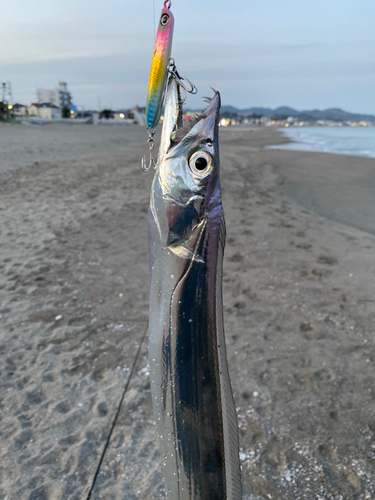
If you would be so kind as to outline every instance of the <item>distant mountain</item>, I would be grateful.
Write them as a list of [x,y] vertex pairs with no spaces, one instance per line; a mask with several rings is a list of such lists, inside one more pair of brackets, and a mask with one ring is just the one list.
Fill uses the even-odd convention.
[[272,109],[268,108],[259,107],[255,107],[244,109],[239,109],[232,106],[223,106],[222,105],[221,110],[222,113],[227,112],[236,114],[245,115],[258,114],[264,116],[271,116],[274,112]]
[[221,112],[227,112],[235,114],[243,114],[245,113],[243,112],[247,110],[240,110],[237,108],[229,105],[227,106],[222,106],[221,108]]
[[305,120],[309,118],[316,120],[320,119],[338,121],[359,121],[363,120],[368,121],[375,122],[375,116],[371,115],[355,113],[350,113],[337,108],[332,108],[324,110],[307,110],[299,111],[287,106],[282,106],[275,109],[259,107],[255,107],[244,109],[239,109],[232,106],[222,106],[221,112],[228,112],[243,115],[248,115],[255,114],[269,117],[277,115],[299,116]]
[[371,115],[355,113],[350,113],[342,110],[338,108],[332,108],[321,111],[319,110],[308,110],[300,112],[306,114],[316,119],[325,119],[337,121],[360,121],[362,120],[375,122],[375,116]]
[[280,107],[275,109],[260,107],[255,107],[244,109],[239,109],[232,106],[222,106],[221,112],[227,112],[234,113],[242,115],[247,115],[256,114],[264,116],[272,116],[276,114],[279,115],[283,115],[285,114],[289,116],[293,115],[294,116],[299,114],[299,111],[289,107],[285,106]]
[[294,116],[299,114],[300,113],[296,110],[287,106],[283,106],[275,109],[273,113],[277,115],[285,115]]

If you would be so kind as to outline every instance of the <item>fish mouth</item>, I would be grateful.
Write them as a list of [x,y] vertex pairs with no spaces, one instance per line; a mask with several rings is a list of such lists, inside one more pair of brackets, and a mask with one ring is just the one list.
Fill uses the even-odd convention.
[[186,92],[181,86],[180,82],[172,73],[169,77],[166,92],[166,97],[162,130],[157,165],[159,167],[170,151],[180,144],[198,123],[202,121],[207,124],[206,131],[209,136],[213,136],[213,130],[215,122],[217,122],[221,103],[220,95],[218,91],[212,89],[214,93],[213,97],[205,97],[204,100],[208,104],[206,108],[192,119],[183,121],[183,116],[184,112],[183,105],[186,99],[182,97],[182,93]]
[[[161,148],[159,158],[160,160],[175,146],[179,144],[200,121],[208,119],[212,117],[211,121],[215,121],[221,105],[221,100],[219,92],[212,88],[214,95],[211,97],[204,97],[204,101],[207,103],[207,107],[201,112],[197,113],[193,119],[183,120],[184,109],[183,108],[186,96],[186,91],[183,90],[180,84],[172,74],[169,78],[166,93],[166,100],[164,112],[164,118],[162,130],[162,135]],[[184,100],[180,95],[185,92]]]
[[[214,93],[213,97],[204,97],[204,101],[208,104],[206,108],[201,112],[197,114],[194,118],[189,120],[184,123],[182,118],[183,114],[183,103],[180,104],[180,119],[176,122],[174,131],[171,136],[171,141],[170,146],[171,148],[181,142],[186,136],[194,127],[196,124],[212,115],[216,117],[221,105],[221,101],[219,92],[213,89],[212,89]],[[179,126],[177,125],[182,124]]]

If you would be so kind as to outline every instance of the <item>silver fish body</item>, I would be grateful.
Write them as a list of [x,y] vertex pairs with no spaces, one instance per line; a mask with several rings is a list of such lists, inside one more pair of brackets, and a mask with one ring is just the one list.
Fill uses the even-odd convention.
[[225,227],[221,196],[219,169],[218,123],[221,97],[217,91],[202,116],[193,121],[188,130],[178,126],[182,111],[170,112],[178,97],[178,84],[171,78],[168,85],[164,126],[169,149],[162,135],[162,148],[151,191],[149,219],[150,311],[150,325],[149,356],[153,405],[163,459],[163,469],[168,500],[238,500],[242,498],[240,474],[237,420],[227,364],[223,324],[222,295],[222,265],[225,240]]

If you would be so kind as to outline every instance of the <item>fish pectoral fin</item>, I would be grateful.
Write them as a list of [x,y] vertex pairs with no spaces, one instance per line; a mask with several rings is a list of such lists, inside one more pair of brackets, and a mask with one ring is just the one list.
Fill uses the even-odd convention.
[[193,259],[197,262],[204,263],[204,260],[197,253],[182,245],[178,245],[174,246],[170,246],[169,249],[176,255],[182,258],[191,260]]
[[207,221],[205,217],[200,223],[196,225],[190,235],[183,241],[168,247],[174,254],[180,257],[185,259],[194,260],[197,262],[203,263],[205,262],[202,256],[198,252],[198,248],[202,233],[205,228]]

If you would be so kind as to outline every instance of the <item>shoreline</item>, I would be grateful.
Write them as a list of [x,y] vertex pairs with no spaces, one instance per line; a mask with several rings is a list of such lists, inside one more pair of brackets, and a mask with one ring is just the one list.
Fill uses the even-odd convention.
[[[296,140],[292,137],[288,137],[287,132],[288,130],[295,131],[302,131],[306,129],[312,129],[321,130],[323,129],[334,130],[338,129],[343,130],[348,130],[353,129],[352,127],[317,127],[294,127],[286,129],[284,128],[277,128],[277,131],[285,137],[289,139],[288,143],[290,146],[286,145],[280,149],[283,150],[291,150],[303,152],[311,152],[331,154],[346,156],[355,156],[355,157],[375,159],[375,152],[372,152],[372,156],[368,153],[355,153],[335,151],[329,151],[309,148],[310,143],[305,142]],[[278,144],[267,146],[267,149],[277,149]],[[360,129],[364,129],[368,130],[370,128],[364,127],[354,128],[354,130]],[[292,145],[295,143],[296,147]],[[369,127],[374,129],[375,127]]]
[[[258,142],[265,150],[270,152],[266,160],[272,162],[275,173],[279,179],[275,188],[276,192],[289,201],[319,217],[323,217],[328,221],[338,223],[348,228],[352,228],[362,231],[368,235],[375,236],[375,164],[373,158],[357,155],[288,149],[282,149],[283,145],[293,144],[292,140],[276,128],[262,129],[248,127],[249,131],[258,132],[269,139]],[[271,147],[265,143],[272,141]],[[235,134],[235,129],[231,129],[231,133]]]
[[[0,173],[0,313],[1,317],[0,344],[0,389],[3,438],[0,455],[3,466],[0,497],[12,500],[28,497],[49,499],[86,498],[124,386],[129,383],[124,402],[92,498],[155,500],[163,499],[162,467],[152,409],[146,343],[140,344],[148,317],[147,213],[152,175],[142,174],[139,160],[146,149],[145,130],[138,127],[110,128],[100,138],[96,128],[64,127],[57,135],[46,125],[22,141],[15,126],[7,154],[8,171]],[[273,129],[233,129],[220,131],[222,193],[227,227],[223,282],[224,317],[228,360],[239,423],[244,500],[317,498],[362,500],[375,497],[373,447],[375,423],[375,398],[374,383],[375,347],[374,238],[352,227],[344,227],[284,198],[278,190],[280,175],[291,179],[288,189],[311,186],[318,178],[325,187],[329,168],[350,174],[352,157],[343,165],[329,155],[264,149],[272,140],[284,145],[286,139]],[[368,184],[366,159],[361,158],[356,172],[364,185]],[[129,375],[140,346],[140,355],[130,380]],[[74,158],[64,156],[67,142]],[[31,155],[32,164],[18,166]]]

